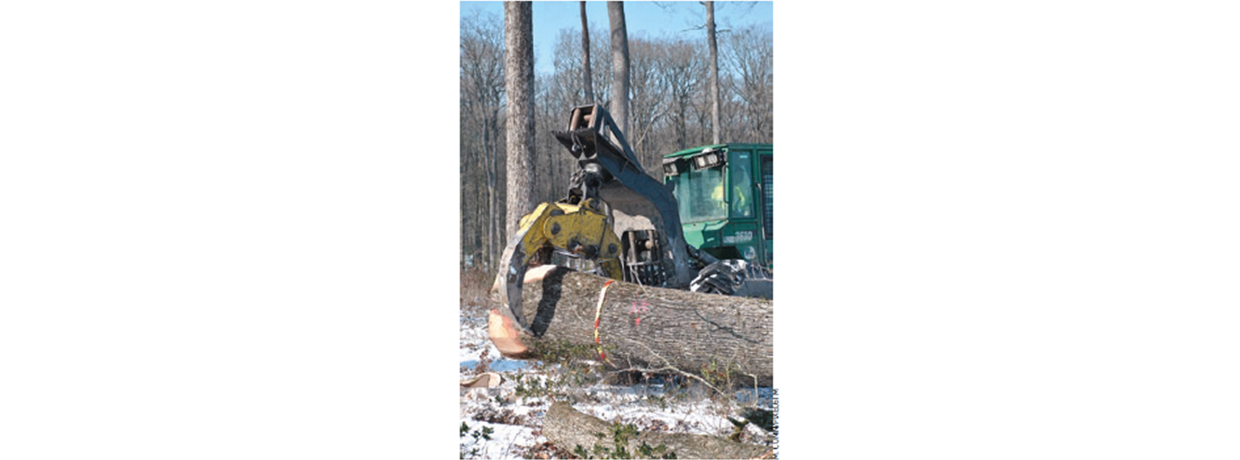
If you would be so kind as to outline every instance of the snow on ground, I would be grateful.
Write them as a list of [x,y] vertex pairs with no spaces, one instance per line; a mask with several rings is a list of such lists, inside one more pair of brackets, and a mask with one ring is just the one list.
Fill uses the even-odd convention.
[[496,372],[502,372],[527,368],[530,363],[520,360],[509,360],[501,357],[500,352],[489,339],[487,333],[487,323],[485,318],[461,318],[460,365],[473,370],[484,356],[489,359],[489,370]]
[[[570,391],[576,409],[604,420],[636,425],[639,430],[724,436],[731,434],[734,426],[727,417],[739,418],[734,406],[713,400],[703,391],[656,378],[649,382],[628,386],[610,385],[596,380],[579,387],[565,387],[557,377],[558,367],[535,362],[504,359],[488,338],[485,316],[473,317],[463,308],[460,329],[460,381],[478,375],[480,364],[486,362],[486,370],[501,374],[505,381],[496,388],[462,389],[460,395],[462,434],[460,440],[462,458],[565,458],[564,450],[553,450],[541,434],[542,418],[552,402],[552,393],[560,395]],[[745,436],[749,442],[770,441],[770,435],[756,426],[748,425]],[[770,388],[758,388],[756,406],[770,409],[772,404]],[[736,401],[744,405],[755,401],[753,388],[737,392]]]

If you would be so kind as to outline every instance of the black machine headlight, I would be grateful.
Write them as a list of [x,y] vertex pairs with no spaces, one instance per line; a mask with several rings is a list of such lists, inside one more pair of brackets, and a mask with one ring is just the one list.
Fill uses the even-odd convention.
[[702,169],[711,168],[723,164],[725,159],[721,152],[715,151],[707,151],[693,157],[692,161],[695,169]]
[[663,166],[666,177],[675,176],[683,173],[688,170],[688,161],[683,158],[676,158],[664,162]]

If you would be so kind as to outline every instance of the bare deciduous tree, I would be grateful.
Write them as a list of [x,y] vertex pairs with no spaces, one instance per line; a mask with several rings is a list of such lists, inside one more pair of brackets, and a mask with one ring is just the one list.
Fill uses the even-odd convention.
[[505,10],[505,40],[507,53],[505,59],[507,107],[507,201],[505,236],[514,234],[519,225],[520,218],[531,210],[534,203],[533,196],[532,180],[535,133],[534,114],[534,82],[532,2],[508,2],[504,4]]
[[623,2],[608,1],[608,9],[611,32],[611,44],[613,67],[613,87],[614,91],[611,107],[611,114],[616,121],[620,130],[627,135],[629,124],[628,110],[630,77],[629,70],[629,54]]
[[[594,102],[605,103],[610,100],[611,88],[611,78],[591,78],[591,88],[592,98],[583,90],[584,71],[580,47],[580,31],[574,29],[561,29],[554,43],[552,60],[554,69],[553,79],[549,84],[553,86],[552,92],[569,97],[568,104],[575,105],[582,105]],[[610,59],[590,59],[591,75],[610,75],[612,62]],[[606,56],[610,53],[609,42],[600,40],[591,40],[589,53],[593,56]],[[606,29],[596,28],[588,33],[596,36],[607,35]]]
[[591,103],[595,101],[593,90],[593,86],[590,59],[589,28],[586,10],[586,1],[580,1],[580,12],[582,27],[582,37],[583,75],[584,73],[583,84],[584,94],[586,103]]
[[662,168],[659,149],[655,147],[655,134],[667,112],[667,89],[660,81],[659,68],[664,46],[662,42],[657,42],[635,37],[630,42],[630,76],[631,89],[629,130],[624,133],[640,162],[650,175],[657,177],[662,174]]
[[773,106],[773,48],[770,30],[751,26],[730,32],[726,40],[725,53],[727,65],[736,79],[737,93],[743,102],[743,110],[745,121],[745,136],[759,142],[773,142],[772,110]]
[[492,267],[502,243],[498,236],[504,204],[497,193],[502,188],[501,177],[504,172],[500,161],[503,151],[497,144],[500,123],[499,114],[505,90],[503,26],[499,18],[478,13],[463,18],[461,25],[461,85],[462,161],[462,219],[469,222],[469,231],[462,233],[463,261],[468,260],[485,267]]
[[667,88],[670,101],[670,114],[673,124],[675,144],[672,150],[680,150],[689,147],[689,133],[687,127],[689,112],[692,108],[692,100],[698,88],[702,71],[702,57],[692,44],[681,40],[669,44],[663,48],[664,52],[661,59],[661,78],[663,86]]
[[714,1],[703,2],[706,8],[707,16],[706,25],[709,53],[709,62],[711,78],[712,127],[712,144],[720,144],[719,87],[718,56],[717,48],[716,31],[714,16]]

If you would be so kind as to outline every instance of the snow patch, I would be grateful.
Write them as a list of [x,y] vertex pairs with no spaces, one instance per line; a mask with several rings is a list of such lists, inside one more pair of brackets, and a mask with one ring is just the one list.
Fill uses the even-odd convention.
[[[488,338],[486,318],[462,318],[460,325],[460,381],[478,374],[477,365],[485,358],[488,362],[487,370],[500,373],[505,379],[500,386],[492,388],[462,389],[460,395],[461,419],[470,429],[460,440],[462,458],[526,458],[531,450],[548,442],[541,434],[543,418],[552,401],[550,397],[528,389],[546,386],[557,367],[547,367],[535,362],[504,359]],[[736,413],[727,413],[729,406],[717,403],[702,393],[688,392],[660,379],[653,379],[648,383],[626,386],[609,385],[598,383],[574,391],[575,409],[606,421],[632,424],[642,431],[728,436],[735,428],[727,417],[740,418]],[[773,392],[767,387],[737,391],[737,403],[771,409]],[[744,429],[749,442],[770,438],[770,434],[751,424]],[[489,441],[471,433],[490,427]],[[517,395],[518,381],[527,390]]]

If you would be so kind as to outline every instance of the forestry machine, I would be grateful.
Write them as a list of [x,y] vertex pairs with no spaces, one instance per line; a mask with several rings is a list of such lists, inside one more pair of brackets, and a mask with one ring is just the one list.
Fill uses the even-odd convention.
[[[567,131],[553,133],[579,163],[566,197],[557,202],[542,203],[522,219],[503,254],[496,282],[502,314],[512,319],[519,329],[531,333],[522,313],[522,285],[528,268],[532,265],[554,264],[611,278],[645,285],[731,295],[772,298],[773,290],[770,268],[769,211],[771,203],[769,172],[765,173],[766,193],[758,180],[744,193],[737,182],[735,191],[724,194],[723,180],[691,182],[698,170],[720,177],[728,159],[727,144],[668,154],[663,166],[669,183],[665,184],[645,173],[622,133],[606,110],[596,104],[572,108]],[[694,207],[702,208],[702,201],[714,201],[704,206],[721,210],[723,219],[689,224],[701,247],[702,225],[714,224],[714,231],[727,223],[727,197],[735,197],[748,192],[750,200],[748,216],[760,235],[766,235],[765,244],[754,245],[754,230],[747,231],[749,244],[743,251],[718,244],[725,239],[716,230],[712,247],[699,250],[686,242],[682,220],[691,205],[677,202],[677,194],[684,199],[695,198]],[[745,143],[755,165],[760,154],[769,163],[772,149],[768,143],[762,152]],[[688,193],[691,186],[700,189],[709,182],[714,189],[713,198],[709,192]],[[764,196],[762,211],[754,205],[754,196]],[[731,235],[733,242],[746,235],[746,231]],[[676,186],[684,187],[686,193],[673,193]]]

